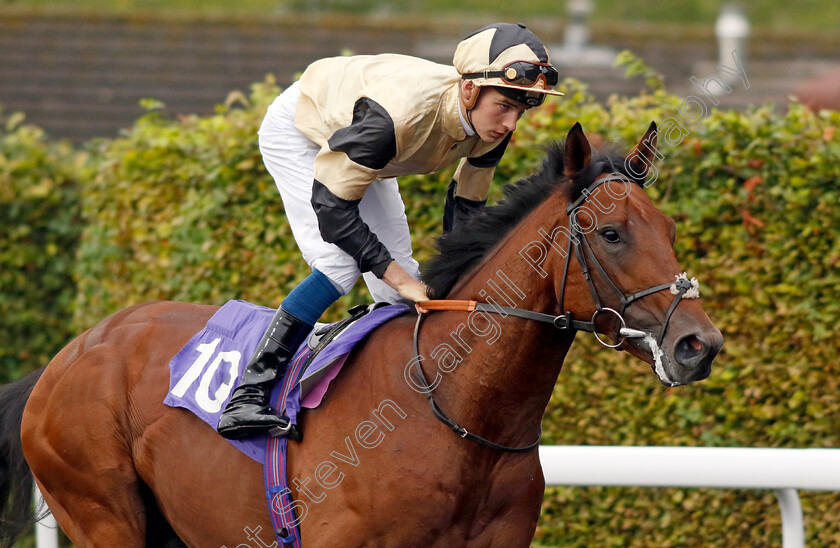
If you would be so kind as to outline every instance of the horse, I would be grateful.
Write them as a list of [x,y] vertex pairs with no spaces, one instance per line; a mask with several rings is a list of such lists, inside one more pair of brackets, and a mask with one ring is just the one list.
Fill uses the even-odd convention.
[[[317,547],[527,547],[536,531],[545,486],[536,445],[541,431],[541,420],[576,331],[593,331],[608,344],[649,363],[664,386],[684,385],[706,378],[724,339],[690,292],[697,286],[682,276],[673,249],[675,222],[656,209],[643,188],[657,149],[654,123],[627,156],[593,151],[579,123],[562,142],[551,145],[538,173],[506,187],[504,199],[438,240],[439,254],[428,263],[424,276],[436,301],[473,304],[400,316],[382,325],[354,349],[321,406],[301,415],[302,442],[289,444],[287,471],[303,545]],[[61,528],[79,548],[199,547],[203,548],[272,546],[273,541],[260,464],[247,457],[190,412],[162,404],[169,389],[168,362],[218,309],[210,305],[152,301],[119,311],[71,341],[46,367],[2,389],[2,453],[20,465],[1,468],[3,518],[14,513],[9,507],[10,494],[30,492],[33,477]],[[14,534],[4,519],[0,524],[5,539]]]

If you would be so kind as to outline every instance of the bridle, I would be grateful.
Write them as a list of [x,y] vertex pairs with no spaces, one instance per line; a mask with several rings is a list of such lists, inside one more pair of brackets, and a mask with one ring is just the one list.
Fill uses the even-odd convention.
[[[559,310],[564,310],[563,306],[572,248],[590,291],[596,310],[589,321],[576,320],[570,311],[558,316],[517,308],[473,301],[443,300],[431,300],[418,303],[427,310],[444,310],[469,312],[478,311],[522,318],[552,324],[555,328],[573,335],[578,331],[592,332],[601,344],[609,348],[618,348],[628,338],[640,338],[648,336],[646,332],[627,327],[623,316],[627,308],[636,301],[666,289],[675,295],[666,313],[656,345],[661,345],[671,317],[676,308],[683,298],[699,298],[698,282],[693,277],[690,281],[685,273],[675,276],[675,281],[656,285],[628,296],[615,284],[598,260],[586,238],[586,233],[576,221],[577,215],[586,200],[600,185],[613,181],[620,181],[625,184],[633,184],[625,175],[613,173],[606,177],[595,180],[582,192],[581,196],[567,207],[566,212],[569,222],[569,239],[566,251],[560,295]],[[430,386],[420,365],[420,360],[415,360],[415,370],[412,376],[425,393],[435,417],[461,437],[500,451],[516,453],[530,451],[538,446],[542,432],[533,443],[520,447],[511,447],[497,444],[470,432],[456,423],[440,408],[432,393],[434,388]],[[621,301],[619,310],[603,306],[602,302],[591,276],[590,261]],[[621,326],[617,331],[618,342],[609,345],[598,335],[596,325],[598,314],[611,313],[617,317]],[[413,348],[415,357],[419,356],[419,332],[424,314],[418,314],[413,337]]]
[[[645,337],[643,332],[628,329],[623,317],[626,310],[635,301],[669,288],[675,296],[665,316],[659,336],[656,342],[658,347],[662,343],[671,317],[682,298],[699,298],[699,293],[697,280],[690,281],[685,274],[675,276],[675,281],[660,284],[627,296],[615,283],[607,273],[592,250],[586,238],[586,234],[577,222],[573,222],[587,197],[593,193],[600,185],[613,181],[620,181],[626,184],[634,184],[624,176],[614,172],[608,176],[594,181],[581,195],[577,200],[568,206],[566,212],[569,219],[570,231],[572,235],[569,239],[561,284],[559,309],[564,310],[563,304],[572,246],[583,275],[588,285],[596,310],[590,321],[585,323],[585,327],[575,328],[593,333],[601,344],[610,348],[617,348],[628,338]],[[606,343],[598,336],[595,325],[595,320],[599,313],[610,312],[618,318],[622,327],[618,331],[619,339],[617,343],[611,345]],[[602,278],[606,280],[621,302],[619,310],[603,307],[597,290],[592,279],[588,261],[593,263]],[[564,317],[571,319],[571,312],[566,311]]]

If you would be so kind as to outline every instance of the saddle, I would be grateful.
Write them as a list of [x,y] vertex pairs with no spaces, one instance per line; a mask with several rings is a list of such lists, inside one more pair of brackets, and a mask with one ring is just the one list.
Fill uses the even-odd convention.
[[[386,302],[378,302],[370,305],[358,305],[348,310],[348,317],[330,324],[316,324],[312,332],[306,340],[306,344],[310,351],[309,355],[306,359],[301,370],[301,374],[295,381],[301,382],[304,375],[309,382],[307,386],[317,379],[312,379],[318,372],[311,372],[310,376],[306,374],[311,365],[315,362],[320,354],[327,346],[352,325],[371,312],[391,305]],[[306,387],[302,387],[302,393],[307,393]]]

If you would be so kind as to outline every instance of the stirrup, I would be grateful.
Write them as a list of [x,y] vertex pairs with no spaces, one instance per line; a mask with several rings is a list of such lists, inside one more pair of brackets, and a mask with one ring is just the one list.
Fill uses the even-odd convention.
[[297,426],[292,424],[289,422],[287,426],[283,427],[276,426],[268,430],[268,435],[272,437],[280,437],[284,436],[293,441],[300,442],[303,438],[303,433]]

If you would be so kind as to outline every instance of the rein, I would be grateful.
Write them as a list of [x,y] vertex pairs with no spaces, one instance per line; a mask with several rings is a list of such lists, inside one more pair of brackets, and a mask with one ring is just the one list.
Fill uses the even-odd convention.
[[[510,316],[552,324],[556,328],[573,334],[577,331],[591,332],[603,346],[616,349],[628,338],[642,338],[648,335],[643,331],[627,327],[623,315],[627,308],[637,300],[667,289],[675,296],[666,313],[656,345],[661,346],[671,317],[682,298],[699,298],[699,284],[695,278],[689,280],[686,273],[675,276],[675,281],[657,285],[627,296],[612,280],[596,257],[578,223],[572,221],[585,200],[599,185],[612,181],[621,181],[625,184],[634,184],[621,174],[612,174],[590,184],[576,201],[568,206],[566,212],[569,218],[570,232],[561,285],[559,309],[563,311],[563,305],[572,247],[597,309],[589,321],[576,320],[570,311],[556,316],[529,310],[468,300],[430,300],[417,303],[427,310],[472,312],[478,311]],[[432,393],[434,389],[429,385],[418,359],[413,376],[425,392],[434,416],[461,437],[499,451],[517,453],[530,451],[538,446],[542,433],[542,427],[536,441],[526,446],[512,447],[497,444],[467,431],[448,416],[436,402]],[[587,258],[594,264],[600,274],[610,285],[619,298],[621,305],[619,310],[603,306],[597,290],[592,279]],[[621,326],[618,330],[618,342],[609,345],[598,335],[595,320],[601,313],[611,313],[617,317]],[[414,355],[419,357],[419,330],[424,315],[419,313],[413,336]]]
[[[449,417],[437,403],[432,393],[434,389],[429,385],[418,359],[415,364],[416,370],[413,375],[415,379],[425,392],[433,413],[436,418],[451,429],[462,438],[467,439],[501,452],[520,453],[532,450],[538,446],[542,435],[542,427],[534,442],[526,446],[518,447],[511,447],[495,443],[468,431]],[[420,326],[424,315],[419,313],[413,335],[413,347],[415,356],[420,356],[418,342]],[[466,301],[427,301],[423,303],[450,302],[468,302]]]

